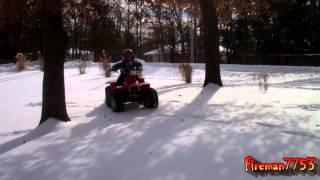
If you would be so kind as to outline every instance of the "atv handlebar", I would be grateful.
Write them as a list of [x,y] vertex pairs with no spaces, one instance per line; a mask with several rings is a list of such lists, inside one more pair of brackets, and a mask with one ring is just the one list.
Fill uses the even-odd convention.
[[[130,70],[126,70],[122,68],[119,69],[121,73],[132,75],[130,74],[134,74],[134,72],[138,73],[138,72],[142,73],[142,68],[135,68]],[[116,72],[119,70],[113,69],[110,70]]]
[[142,70],[140,69],[132,69],[134,70],[130,70],[130,72],[128,74],[132,76],[137,76],[141,77],[142,75]]

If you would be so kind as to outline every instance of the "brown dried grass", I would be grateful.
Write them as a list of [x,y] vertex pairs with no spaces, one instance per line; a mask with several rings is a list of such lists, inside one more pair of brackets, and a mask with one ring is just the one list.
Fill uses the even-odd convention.
[[191,67],[190,63],[181,63],[179,66],[179,73],[184,81],[187,83],[191,83],[192,81],[192,71],[193,73],[192,66]]
[[41,71],[44,71],[44,60],[39,50],[37,53],[38,58],[37,56],[37,64],[38,64]]
[[16,57],[16,67],[19,72],[22,71],[26,70],[27,69],[26,66],[27,68],[26,64],[27,60],[27,56],[26,56],[22,53],[17,53],[15,57]]
[[101,68],[104,70],[105,74],[106,77],[110,77],[111,75],[111,65],[108,57],[105,56],[107,55],[104,55],[100,57],[100,60]]
[[88,60],[88,56],[89,55],[85,54],[81,56],[79,63],[79,73],[81,74],[85,74],[86,73],[86,69],[88,64],[87,65]]

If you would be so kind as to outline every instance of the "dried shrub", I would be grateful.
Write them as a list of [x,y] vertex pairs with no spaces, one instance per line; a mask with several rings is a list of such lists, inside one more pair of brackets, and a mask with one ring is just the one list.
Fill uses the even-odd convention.
[[85,74],[86,72],[87,62],[83,60],[80,59],[79,66],[79,70],[80,74]]
[[265,73],[260,73],[256,75],[255,75],[253,79],[256,81],[258,81],[258,85],[259,89],[260,92],[265,93],[267,92],[269,86],[268,82],[269,78],[269,74]]
[[17,53],[15,57],[16,59],[16,67],[18,71],[22,71],[27,69],[26,68],[27,56],[26,56],[22,53]]
[[111,75],[111,69],[110,60],[111,58],[107,56],[105,52],[103,50],[102,55],[99,59],[100,59],[100,63],[103,70],[104,70],[105,74],[106,77],[110,77]]
[[89,55],[85,54],[81,56],[79,63],[79,70],[80,74],[85,74],[86,72],[87,64],[88,60],[88,56]]
[[192,81],[192,65],[191,67],[190,63],[181,63],[179,66],[179,73],[184,81],[187,83],[191,83]]

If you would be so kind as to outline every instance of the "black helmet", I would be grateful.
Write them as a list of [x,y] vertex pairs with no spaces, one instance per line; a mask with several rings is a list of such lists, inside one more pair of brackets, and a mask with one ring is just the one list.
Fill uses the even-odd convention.
[[130,59],[133,60],[134,58],[134,53],[132,49],[127,49],[123,50],[122,54],[124,61],[129,61]]
[[122,53],[124,55],[128,53],[132,54],[133,56],[134,53],[132,49],[124,49]]

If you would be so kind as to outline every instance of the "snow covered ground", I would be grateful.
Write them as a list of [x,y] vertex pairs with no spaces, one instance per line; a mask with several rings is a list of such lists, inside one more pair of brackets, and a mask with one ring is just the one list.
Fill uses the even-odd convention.
[[[247,66],[243,65],[222,65],[223,88],[212,85],[203,89],[204,65],[194,65],[193,84],[186,85],[179,78],[176,64],[158,63],[144,63],[146,79],[158,90],[160,101],[159,109],[154,110],[146,109],[133,104],[128,104],[124,113],[114,113],[104,105],[104,89],[106,81],[117,78],[116,72],[110,79],[103,78],[103,73],[97,64],[91,63],[86,74],[80,76],[75,62],[69,62],[65,66],[67,108],[72,121],[68,123],[60,123],[52,119],[34,130],[40,120],[42,73],[32,64],[26,72],[16,72],[13,64],[0,65],[0,121],[0,180],[16,180],[20,179],[41,180],[87,180],[91,179],[126,180],[248,180],[256,178],[244,172],[243,158],[249,154],[261,161],[270,162],[281,161],[284,156],[302,157],[313,156],[320,158],[320,92],[320,69],[316,67]],[[300,175],[292,177],[266,177],[263,179],[319,179],[314,177]]]

